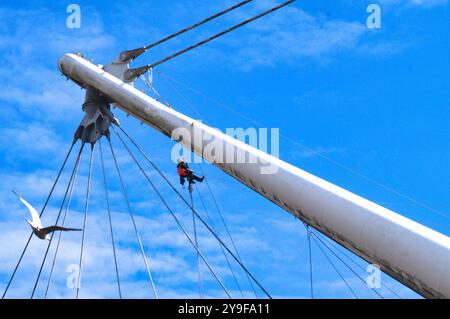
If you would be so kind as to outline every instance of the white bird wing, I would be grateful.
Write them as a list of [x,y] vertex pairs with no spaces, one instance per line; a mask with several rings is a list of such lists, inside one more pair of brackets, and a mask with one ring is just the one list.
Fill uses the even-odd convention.
[[32,216],[32,224],[37,227],[42,229],[42,225],[41,220],[39,214],[33,206],[31,205],[24,199],[20,196],[15,193],[14,193],[19,199],[28,209],[30,212]]

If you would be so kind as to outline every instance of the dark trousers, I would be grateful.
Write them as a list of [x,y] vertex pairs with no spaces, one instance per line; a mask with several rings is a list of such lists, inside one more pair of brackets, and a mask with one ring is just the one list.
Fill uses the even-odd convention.
[[194,181],[202,182],[202,179],[194,174],[192,173],[189,174],[189,173],[185,176],[180,176],[180,184],[183,185],[184,185],[186,179],[188,180],[189,184],[192,184],[193,180]]

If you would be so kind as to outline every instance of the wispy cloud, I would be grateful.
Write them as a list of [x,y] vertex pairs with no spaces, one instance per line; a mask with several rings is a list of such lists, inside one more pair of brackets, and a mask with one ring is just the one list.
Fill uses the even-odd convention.
[[[245,32],[231,40],[224,39],[220,40],[237,52],[232,59],[236,64],[248,69],[258,65],[273,65],[281,62],[286,63],[298,62],[305,58],[311,58],[321,61],[326,60],[331,56],[341,52],[351,50],[357,47],[362,37],[368,29],[359,22],[329,19],[323,16],[314,16],[295,6],[289,6],[271,15],[264,17],[264,21],[259,21],[247,26]],[[255,9],[246,14],[238,14],[236,20],[242,20],[248,18],[256,12],[275,4],[273,1],[266,1],[257,5]]]

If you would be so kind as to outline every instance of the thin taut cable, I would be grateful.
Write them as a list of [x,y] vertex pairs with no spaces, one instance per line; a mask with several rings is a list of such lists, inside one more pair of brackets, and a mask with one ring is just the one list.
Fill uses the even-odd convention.
[[[77,169],[81,154],[84,147],[83,143],[82,146],[81,146],[75,163],[68,183],[65,192],[57,217],[55,224],[56,225],[58,225],[59,220],[68,194],[71,187],[72,182],[77,171]],[[51,236],[46,249],[36,280],[32,291],[31,298],[32,300],[34,296],[39,282],[39,280],[46,260],[55,232],[52,232]]]
[[309,261],[310,279],[310,293],[311,299],[314,299],[313,279],[313,267],[312,260],[311,233],[309,227],[310,226],[306,226],[307,236],[308,245],[309,257]]
[[81,285],[81,279],[83,259],[84,245],[87,228],[87,222],[89,203],[89,199],[91,184],[92,173],[92,169],[93,155],[94,146],[92,143],[90,152],[89,169],[87,186],[85,204],[84,218],[82,240],[81,245],[79,265],[78,272],[78,277],[76,294],[76,298],[77,300],[79,296],[79,292]]
[[320,245],[320,244],[313,236],[312,238],[316,244],[319,248],[322,253],[326,258],[328,261],[332,266],[336,272],[344,282],[352,294],[356,299],[360,299],[358,297],[347,281],[336,266],[328,255],[323,249]]
[[[203,280],[201,271],[200,258],[200,257],[197,251],[196,258],[198,275],[199,285],[199,295],[201,299],[204,297],[203,290]],[[195,244],[198,250],[198,240],[196,223],[195,216],[193,213],[192,215],[193,228],[194,238]],[[190,198],[192,207],[194,207],[193,197],[191,185],[189,187]]]
[[104,186],[105,196],[108,214],[110,233],[114,259],[116,276],[119,296],[120,300],[122,297],[120,282],[118,267],[116,251],[115,246],[114,234],[113,231],[112,222],[108,192],[107,182],[104,164],[104,160],[103,156],[102,145],[101,140],[99,140],[99,146],[101,161],[101,165],[102,169]]
[[[313,232],[311,232],[311,236],[312,235],[316,238],[342,263],[355,275],[364,283],[365,283],[365,280],[357,273],[344,261],[318,236]],[[383,295],[382,295],[377,291],[373,288],[370,288],[373,292],[379,296],[380,298],[385,299]]]
[[[46,299],[47,298],[50,285],[54,269],[55,264],[61,241],[63,232],[60,232],[59,235],[57,244],[55,252],[52,263],[51,269],[49,275],[45,292],[44,299]],[[78,159],[78,162],[75,175],[71,186],[69,197],[67,204],[65,208],[65,211],[62,223],[63,228],[64,227],[72,199],[74,187],[78,173],[80,161]]]
[[128,209],[134,228],[137,239],[141,252],[149,278],[155,298],[158,299],[158,296],[153,278],[148,260],[146,256],[145,252],[138,230],[129,200],[126,190],[119,167],[112,145],[111,141],[108,140],[111,152],[115,165],[118,175],[122,190],[123,195],[127,205]]
[[[346,254],[342,249],[341,251],[341,247],[344,247],[348,252],[348,249],[334,241],[329,238],[324,236],[320,233],[318,234],[323,238],[327,240],[332,246],[336,248],[336,252],[337,251],[343,256],[354,264],[361,270],[364,272],[367,271],[361,265],[352,258]],[[377,282],[380,284],[394,295],[400,299],[403,299],[400,295],[393,290],[387,285],[383,283],[384,282],[377,278]]]
[[[54,182],[50,192],[45,202],[40,214],[41,218],[47,206],[51,196],[52,195],[57,183],[64,168],[71,153],[76,141],[74,141],[71,146],[60,169]],[[26,244],[16,265],[6,287],[4,293],[3,291],[2,299],[4,299],[8,291],[14,277],[28,247],[31,240],[33,236],[33,232],[31,232],[31,233]]]

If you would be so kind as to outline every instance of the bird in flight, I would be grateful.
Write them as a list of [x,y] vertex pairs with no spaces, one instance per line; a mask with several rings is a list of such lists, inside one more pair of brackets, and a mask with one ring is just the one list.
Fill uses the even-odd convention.
[[55,225],[54,226],[44,227],[42,225],[40,217],[36,209],[20,196],[17,193],[13,192],[14,195],[17,196],[20,201],[27,207],[30,212],[32,217],[32,221],[25,219],[27,223],[31,226],[33,232],[38,238],[43,240],[45,239],[50,240],[50,233],[57,231],[81,231],[82,229],[67,228]]

